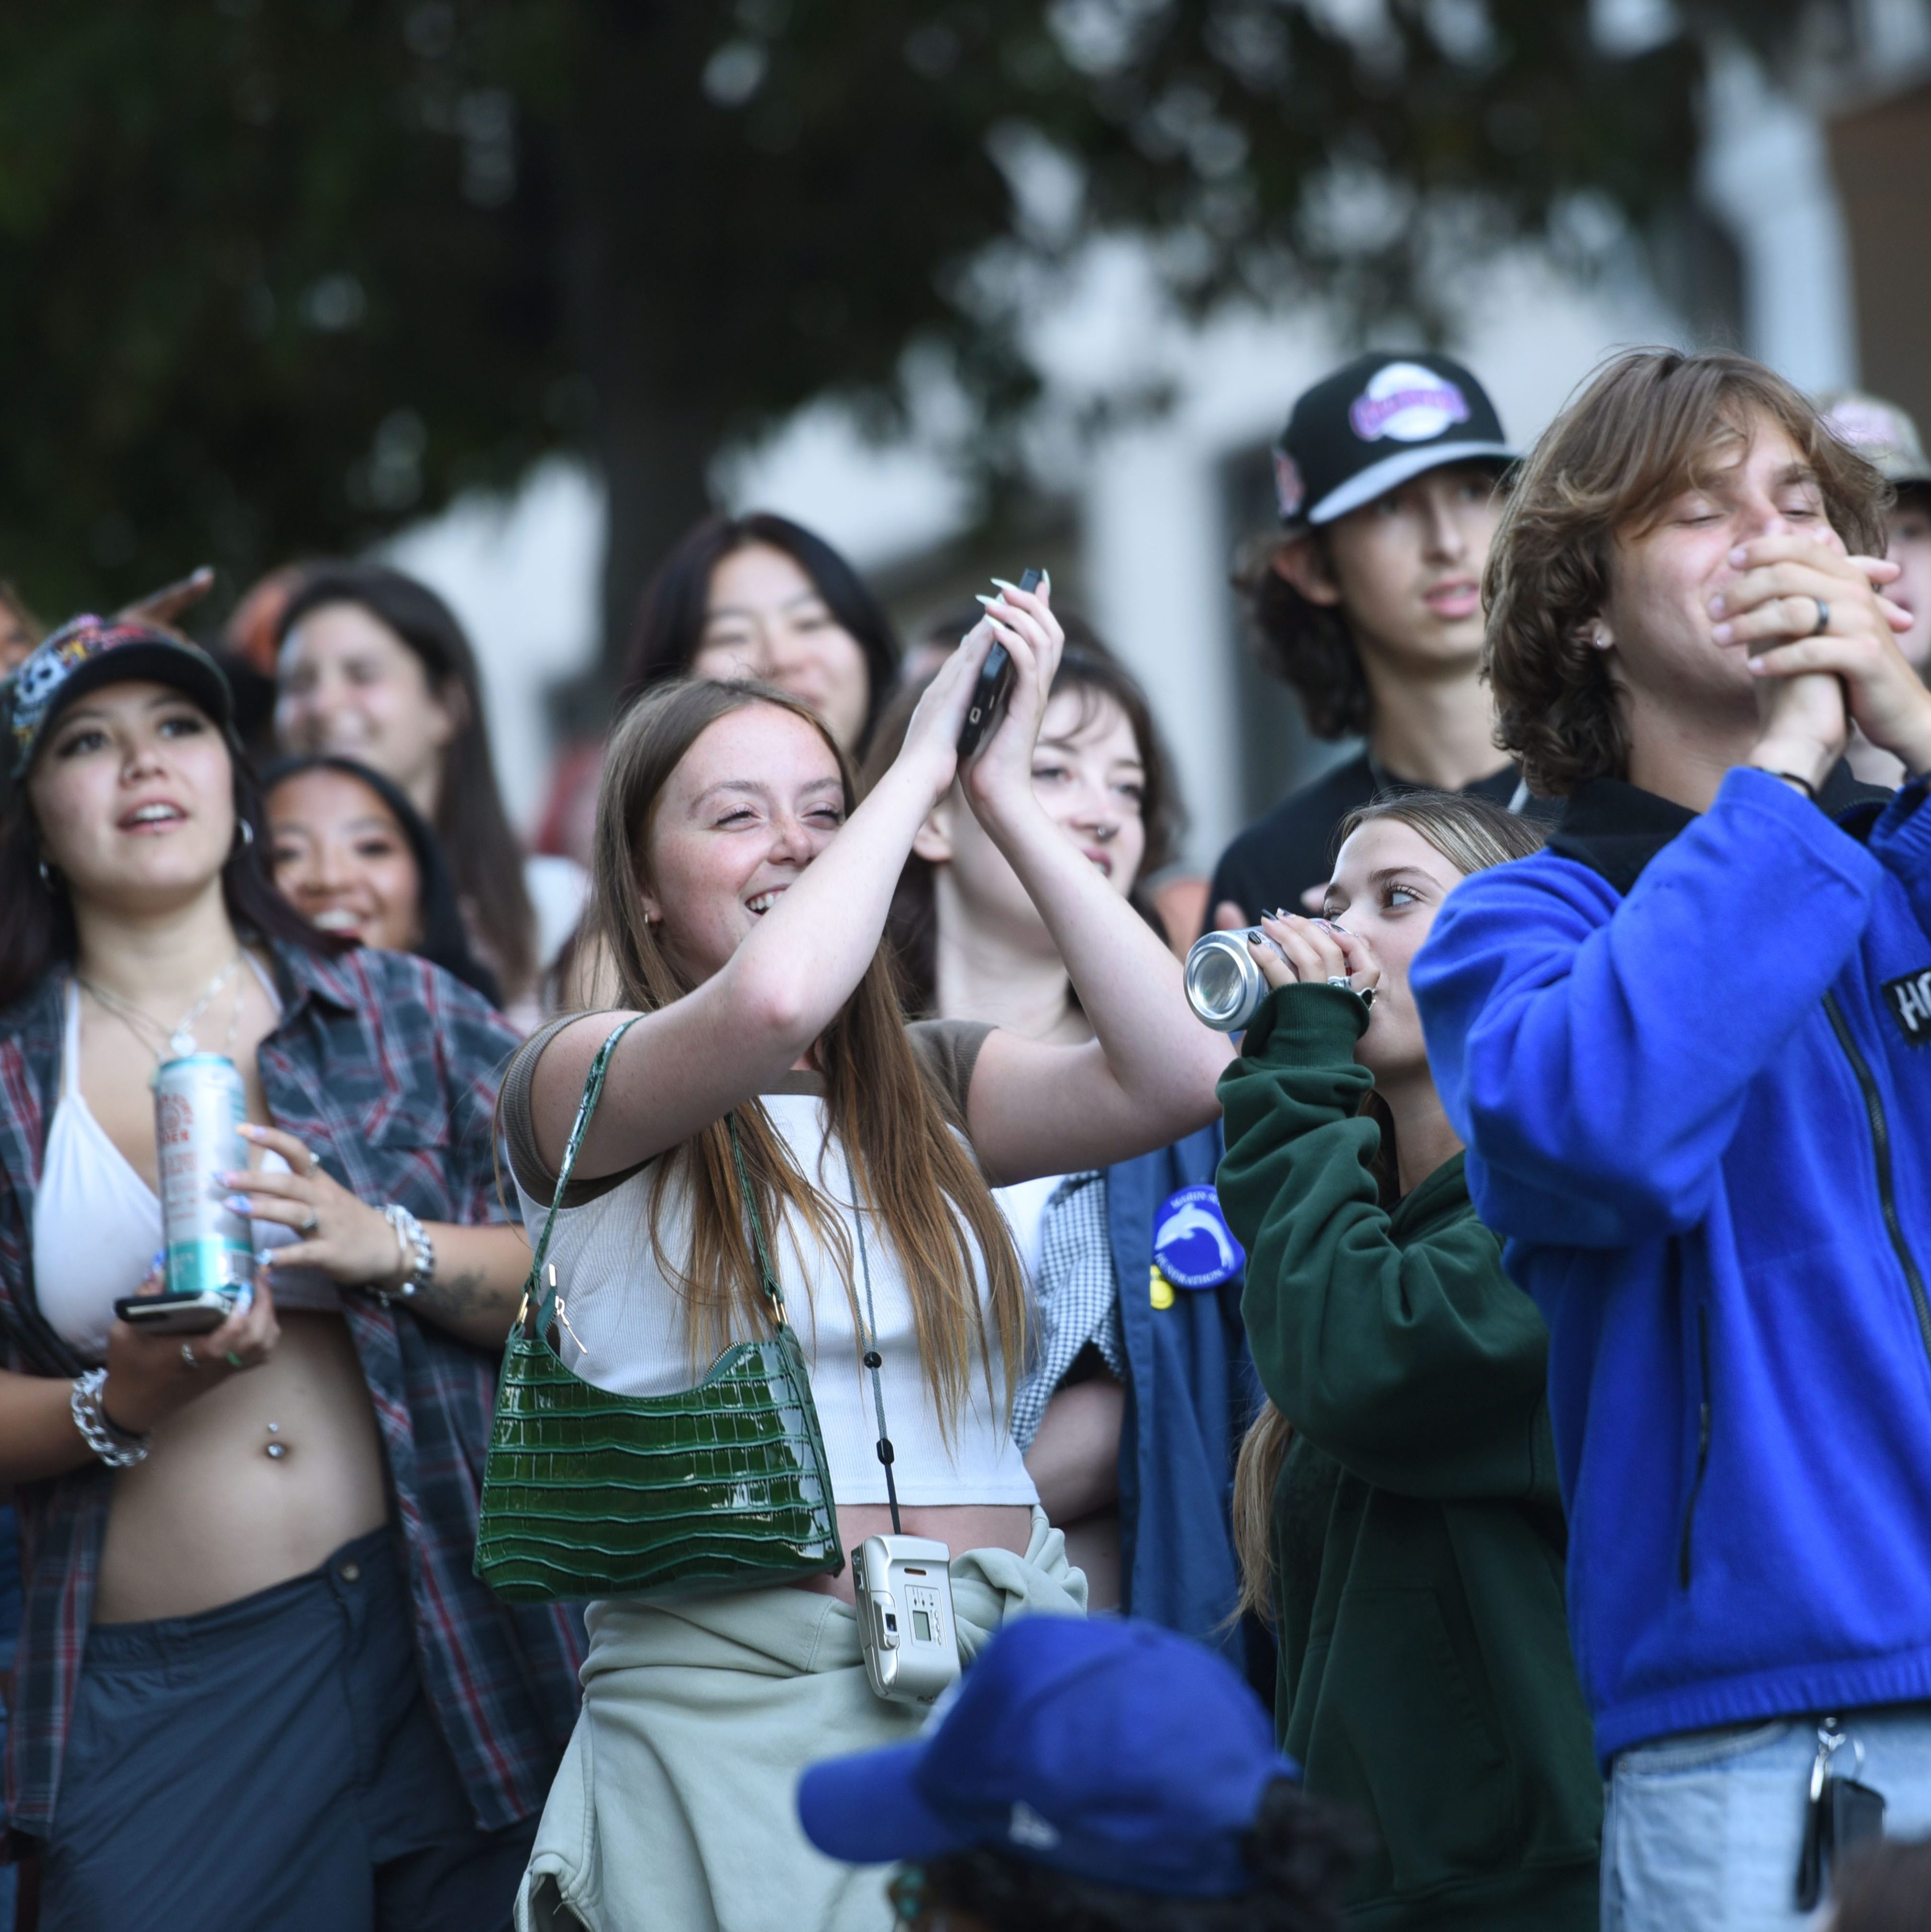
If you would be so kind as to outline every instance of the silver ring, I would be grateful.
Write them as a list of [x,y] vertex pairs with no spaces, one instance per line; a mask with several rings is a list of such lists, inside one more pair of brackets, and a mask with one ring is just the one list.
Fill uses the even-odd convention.
[[194,1354],[190,1343],[184,1341],[181,1343],[180,1352],[184,1363],[192,1370],[198,1370],[201,1366],[199,1358]]
[[310,1236],[316,1233],[319,1226],[319,1217],[316,1210],[311,1208],[299,1226],[298,1232],[304,1236]]
[[1330,986],[1352,991],[1351,975],[1330,976],[1325,983]]
[[312,1175],[319,1164],[319,1156],[313,1149],[304,1147],[303,1150],[306,1156],[307,1164],[303,1171],[304,1178]]
[[1819,598],[1815,600],[1817,608],[1817,617],[1810,635],[1822,634],[1827,629],[1830,619],[1831,607],[1826,601]]

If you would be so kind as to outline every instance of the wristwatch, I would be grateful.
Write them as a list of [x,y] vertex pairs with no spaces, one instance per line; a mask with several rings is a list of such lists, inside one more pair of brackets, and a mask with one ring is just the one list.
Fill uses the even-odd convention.
[[394,1291],[373,1286],[371,1292],[387,1305],[398,1298],[406,1300],[413,1298],[434,1278],[435,1258],[433,1243],[423,1223],[405,1206],[392,1202],[384,1207],[382,1214],[396,1234],[406,1273]]

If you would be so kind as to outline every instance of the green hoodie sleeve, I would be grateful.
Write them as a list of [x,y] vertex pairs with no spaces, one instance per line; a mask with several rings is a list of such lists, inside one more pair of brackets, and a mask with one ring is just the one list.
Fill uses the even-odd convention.
[[1337,988],[1294,986],[1272,994],[1219,1084],[1227,1146],[1216,1178],[1222,1211],[1249,1253],[1242,1310],[1260,1378],[1277,1406],[1311,1443],[1375,1487],[1435,1500],[1524,1497],[1552,1477],[1540,1420],[1545,1387],[1547,1334],[1534,1304],[1504,1276],[1498,1242],[1468,1206],[1459,1155],[1415,1190],[1390,1220],[1368,1166],[1379,1149],[1379,1128],[1357,1111],[1372,1081],[1351,1058],[1366,1012],[1356,997]]

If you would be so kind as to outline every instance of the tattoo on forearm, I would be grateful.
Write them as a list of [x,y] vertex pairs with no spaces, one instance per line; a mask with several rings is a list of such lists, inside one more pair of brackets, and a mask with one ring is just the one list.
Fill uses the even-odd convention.
[[481,1270],[475,1269],[437,1276],[424,1286],[415,1298],[425,1311],[458,1320],[486,1312],[502,1298],[489,1287],[487,1275]]

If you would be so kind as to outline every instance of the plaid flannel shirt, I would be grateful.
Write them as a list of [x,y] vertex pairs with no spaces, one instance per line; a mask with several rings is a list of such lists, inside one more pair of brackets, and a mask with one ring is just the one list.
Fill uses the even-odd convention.
[[[385,1454],[394,1515],[403,1534],[421,1678],[482,1828],[499,1828],[539,1811],[575,1718],[581,1622],[564,1607],[506,1606],[472,1571],[481,1474],[495,1393],[496,1358],[409,1313],[350,1294],[345,1318],[365,1377]],[[285,1012],[257,1055],[270,1120],[312,1148],[333,1177],[367,1202],[400,1201],[424,1220],[475,1224],[504,1218],[496,1192],[493,1113],[502,1067],[517,1038],[478,995],[420,959],[361,950],[332,959],[280,944],[271,949]],[[25,1597],[5,1765],[11,1827],[35,1838],[49,1833],[113,1486],[111,1472],[93,1463],[17,1490]],[[31,1225],[46,1140],[60,1085],[64,974],[55,972],[0,1018],[0,1365],[15,1372],[71,1378],[85,1366],[40,1313],[32,1280]]]

